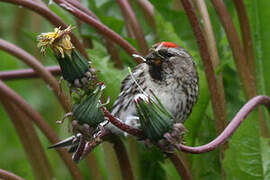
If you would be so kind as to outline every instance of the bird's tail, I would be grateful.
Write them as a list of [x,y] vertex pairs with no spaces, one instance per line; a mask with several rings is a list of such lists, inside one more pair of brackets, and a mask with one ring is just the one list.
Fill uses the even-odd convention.
[[76,135],[67,138],[59,142],[48,147],[49,149],[56,148],[67,148],[69,153],[72,153],[76,151],[79,145],[79,143],[81,138],[81,134],[79,133],[75,136]]

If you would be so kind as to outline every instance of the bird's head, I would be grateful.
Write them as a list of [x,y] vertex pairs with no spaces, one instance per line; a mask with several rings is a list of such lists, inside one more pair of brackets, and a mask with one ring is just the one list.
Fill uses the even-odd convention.
[[182,71],[184,73],[186,72],[195,70],[196,72],[196,68],[194,63],[190,54],[177,44],[170,42],[161,42],[154,44],[150,49],[148,53],[145,57],[145,63],[149,65],[149,72],[152,77],[153,78],[157,80],[162,80],[165,76],[169,77],[174,76],[180,76]]

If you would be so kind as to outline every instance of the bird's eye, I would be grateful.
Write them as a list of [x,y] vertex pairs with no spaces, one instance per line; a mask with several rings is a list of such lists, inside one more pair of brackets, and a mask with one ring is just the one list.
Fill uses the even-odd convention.
[[163,57],[166,58],[174,56],[175,55],[171,53],[166,50],[162,49],[158,51],[158,54]]

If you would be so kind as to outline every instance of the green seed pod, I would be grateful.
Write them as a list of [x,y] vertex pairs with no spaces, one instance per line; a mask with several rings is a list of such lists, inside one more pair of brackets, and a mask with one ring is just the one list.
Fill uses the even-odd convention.
[[105,87],[104,85],[98,85],[98,86],[94,92],[93,92],[89,95],[85,97],[79,102],[74,104],[73,108],[72,109],[73,115],[75,119],[76,120],[77,120],[79,124],[83,124],[85,123],[94,128],[98,126],[100,123],[104,121],[104,114],[101,107],[102,106],[99,101],[102,94],[102,92]]
[[155,101],[150,98],[147,100],[141,98],[137,98],[135,101],[136,110],[139,117],[140,122],[142,131],[144,132],[147,137],[148,138],[153,141],[156,141],[162,139],[164,134],[171,131],[173,127],[174,120],[172,115],[166,109],[161,103],[157,97],[152,93],[155,100]]
[[95,73],[93,69],[90,67],[90,63],[76,50],[71,41],[69,34],[73,28],[70,26],[65,29],[61,30],[61,27],[54,29],[54,32],[41,33],[38,37],[39,42],[37,46],[41,49],[41,53],[44,54],[47,47],[50,46],[52,49],[60,65],[63,77],[66,80],[73,86],[80,88],[88,84],[88,81],[92,79]]
[[[87,82],[91,75],[90,70],[90,62],[87,61],[77,50],[73,49],[71,53],[71,56],[66,55],[63,57],[59,55],[56,55],[58,62],[61,68],[63,78],[69,82],[71,84],[77,86],[83,85]],[[75,84],[75,80],[78,79],[78,81],[79,85],[77,84]],[[83,78],[85,78],[86,82],[83,82]]]

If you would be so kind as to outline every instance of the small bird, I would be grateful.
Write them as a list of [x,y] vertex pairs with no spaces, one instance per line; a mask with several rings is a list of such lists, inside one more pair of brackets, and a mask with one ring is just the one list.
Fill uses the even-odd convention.
[[[151,91],[156,95],[166,109],[173,115],[175,123],[183,123],[191,113],[193,107],[197,100],[199,91],[199,79],[195,63],[191,55],[181,47],[174,43],[170,42],[159,42],[151,47],[148,53],[145,57],[135,56],[142,58],[144,62],[135,67],[131,73],[122,82],[120,93],[114,104],[111,112],[116,118],[130,126],[140,129],[140,122],[136,111],[134,99],[135,99],[143,93],[151,96]],[[104,128],[114,134],[121,135],[124,132],[112,124],[107,122],[104,124]],[[75,136],[73,137],[62,141],[50,147],[61,147],[66,146],[68,141],[70,146],[74,140]],[[78,137],[77,144],[80,138]]]
[[[152,46],[147,55],[143,58],[145,63],[142,63],[133,69],[132,74],[128,75],[122,82],[120,93],[113,106],[112,111],[112,115],[113,115],[123,122],[135,128],[140,128],[139,118],[137,115],[134,100],[138,96],[144,92],[149,95],[151,91],[157,96],[163,105],[174,117],[175,123],[184,123],[191,112],[194,104],[196,103],[199,91],[199,79],[195,63],[190,54],[181,47],[171,42],[161,42]],[[104,128],[116,134],[120,134],[122,131],[110,123]]]

